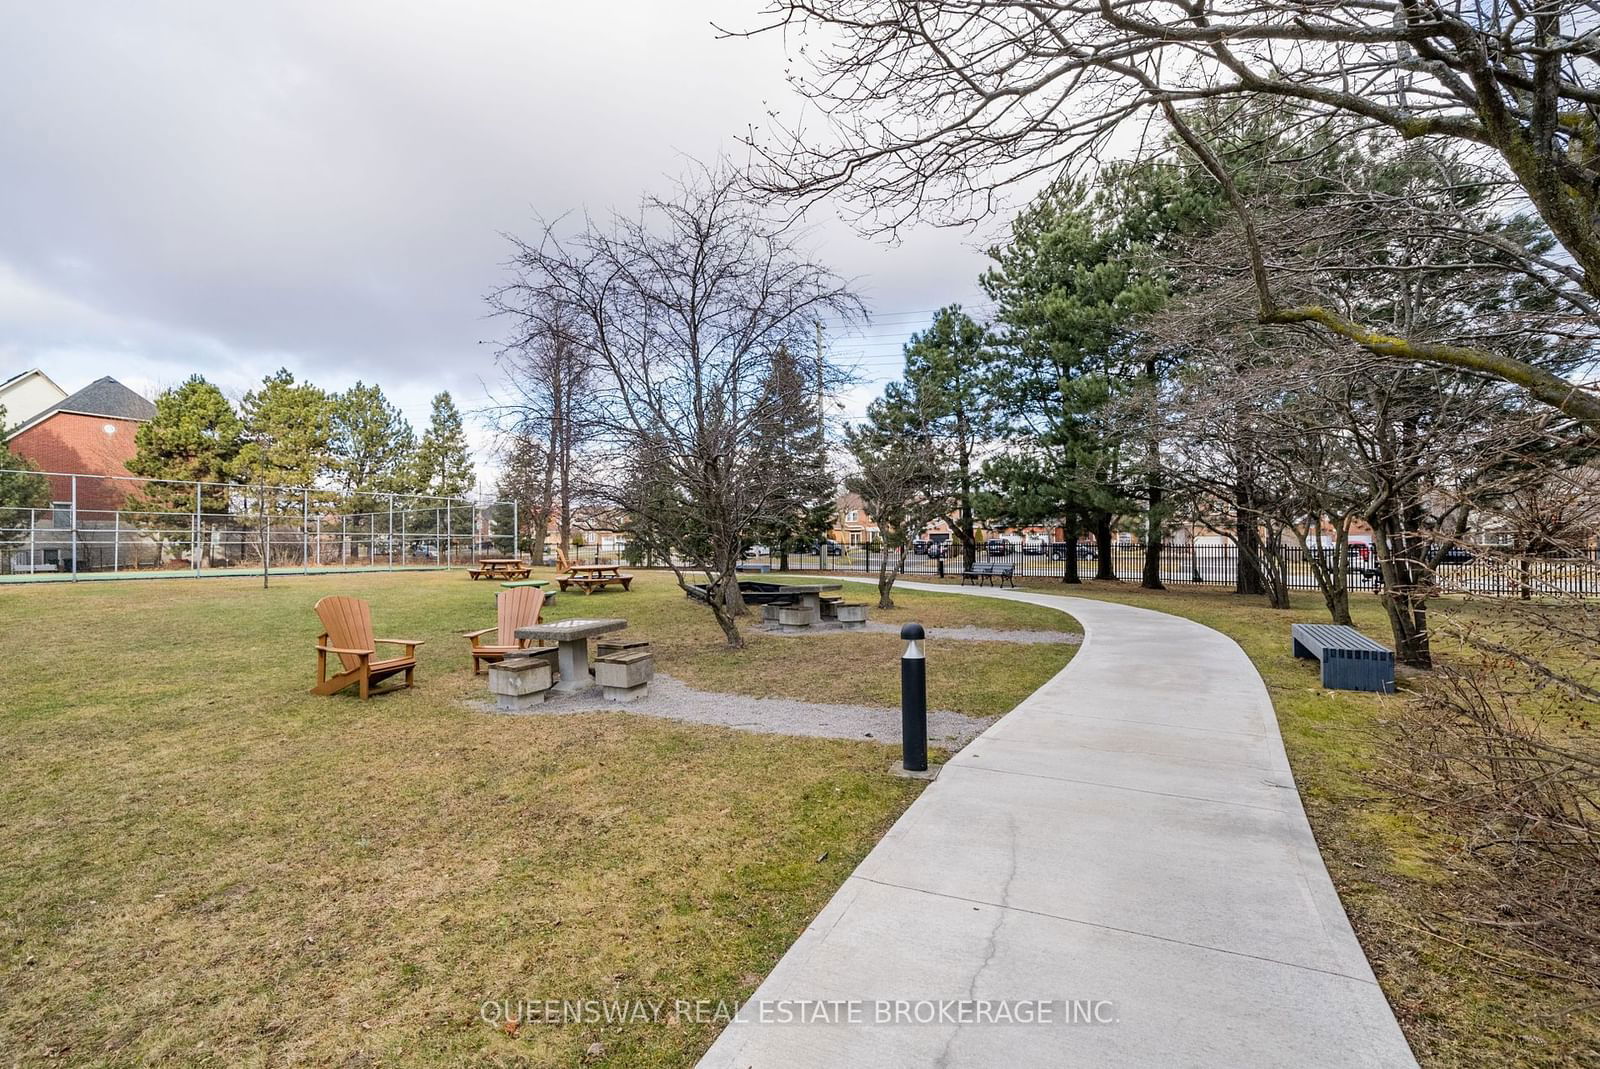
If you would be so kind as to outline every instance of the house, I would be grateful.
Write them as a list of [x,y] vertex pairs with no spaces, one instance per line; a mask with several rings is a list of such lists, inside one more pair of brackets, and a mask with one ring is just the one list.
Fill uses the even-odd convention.
[[0,383],[0,409],[4,409],[4,423],[0,425],[0,433],[4,432],[6,428],[19,425],[67,398],[67,393],[63,390],[41,370],[34,368],[16,375]]
[[70,508],[76,483],[76,504],[80,514],[117,510],[137,484],[128,480],[127,462],[136,455],[135,434],[139,425],[155,417],[155,405],[108,375],[51,404],[21,422],[7,437],[9,447],[45,473],[62,473],[50,476],[52,503]]
[[880,542],[880,530],[867,511],[861,498],[853,493],[844,493],[837,500],[833,523],[828,532],[829,539],[846,546],[874,545]]
[[[155,405],[110,377],[103,377],[73,394],[63,396],[30,415],[7,435],[7,446],[46,474],[51,496],[50,507],[29,513],[16,527],[25,534],[15,534],[9,568],[13,571],[77,571],[160,564],[160,540],[146,532],[133,532],[119,511],[140,482],[130,478],[125,464],[136,455],[135,433],[140,424],[155,417]],[[35,403],[45,395],[37,378],[19,384],[18,378],[6,381],[13,394]],[[41,372],[38,378],[60,392]]]

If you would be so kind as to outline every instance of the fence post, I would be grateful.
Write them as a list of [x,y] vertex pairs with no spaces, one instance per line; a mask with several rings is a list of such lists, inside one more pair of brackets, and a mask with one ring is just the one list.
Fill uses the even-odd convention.
[[37,509],[29,508],[29,574],[32,575],[36,573],[39,563],[37,559],[36,541]]
[[447,498],[445,509],[446,567],[453,566],[453,521],[450,502]]
[[511,504],[513,512],[512,533],[512,556],[520,559],[519,523],[518,504],[514,499]]
[[120,509],[113,511],[114,522],[113,533],[113,573],[118,574],[120,565]]
[[408,565],[408,559],[407,555],[408,549],[407,518],[407,513],[401,512],[401,563],[402,569]]
[[347,516],[341,512],[340,568],[348,566],[347,556],[348,550],[348,543]]
[[302,542],[302,566],[303,574],[309,574],[309,490],[303,487]]
[[71,478],[71,499],[70,503],[72,576],[75,583],[77,581],[78,565],[78,506],[77,475],[73,474]]
[[198,480],[195,484],[195,506],[192,526],[191,553],[191,564],[194,574],[198,578],[200,567],[199,563],[200,557],[199,540],[201,536],[202,522],[202,485]]
[[388,569],[393,571],[394,565],[393,545],[394,523],[394,496],[392,492],[388,497],[388,544],[387,549]]

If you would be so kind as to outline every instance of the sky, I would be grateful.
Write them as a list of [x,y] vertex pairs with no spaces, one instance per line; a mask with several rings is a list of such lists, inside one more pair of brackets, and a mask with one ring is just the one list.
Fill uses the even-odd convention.
[[[198,371],[236,398],[279,366],[330,390],[376,381],[418,427],[426,423],[430,396],[448,389],[466,412],[484,409],[501,375],[493,356],[505,325],[487,317],[483,296],[505,277],[506,232],[532,234],[536,217],[631,208],[696,160],[740,153],[739,138],[774,111],[792,118],[803,106],[783,81],[787,59],[780,37],[719,40],[715,26],[754,26],[760,0],[633,0],[596,5],[541,0],[234,4],[142,2],[62,5],[0,0],[0,239],[0,379],[39,366],[69,392],[107,374],[150,396]],[[826,204],[809,217],[815,254],[858,285],[875,318],[856,338],[834,338],[835,353],[860,381],[837,399],[836,415],[855,415],[898,369],[900,345],[939,305],[958,300],[981,311],[979,248],[999,230],[913,229],[895,246],[859,236]],[[489,431],[474,428],[474,446],[487,452]]]

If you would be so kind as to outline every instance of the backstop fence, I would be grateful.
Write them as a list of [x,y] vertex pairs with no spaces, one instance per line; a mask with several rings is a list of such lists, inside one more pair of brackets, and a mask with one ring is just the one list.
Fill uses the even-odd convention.
[[7,581],[174,576],[207,576],[367,569],[442,568],[470,564],[485,556],[515,555],[521,551],[516,503],[474,498],[170,480],[68,473],[0,471],[0,476],[42,476],[49,486],[49,506],[0,506],[0,577]]

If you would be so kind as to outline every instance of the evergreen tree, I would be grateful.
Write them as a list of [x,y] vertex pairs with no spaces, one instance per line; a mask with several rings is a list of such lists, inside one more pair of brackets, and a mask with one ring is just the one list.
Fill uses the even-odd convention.
[[28,459],[10,450],[5,440],[6,414],[4,407],[0,405],[0,547],[26,540],[23,536],[8,534],[6,529],[19,531],[30,526],[32,514],[29,510],[47,507],[51,503],[48,479],[36,473],[35,465]]
[[913,335],[905,347],[904,382],[890,384],[885,393],[885,404],[905,426],[920,426],[921,432],[940,444],[935,454],[945,459],[954,491],[952,529],[962,544],[964,563],[969,569],[976,559],[975,524],[975,501],[979,489],[976,451],[990,429],[992,406],[986,387],[986,372],[992,358],[991,338],[985,328],[963,312],[958,304],[941,309],[926,330]]
[[[1116,579],[1110,554],[1113,519],[1144,499],[1147,515],[1147,585],[1159,586],[1162,484],[1158,443],[1152,435],[1137,444],[1142,463],[1129,463],[1126,427],[1113,403],[1137,391],[1153,390],[1167,363],[1137,333],[1138,320],[1160,308],[1168,293],[1168,278],[1154,249],[1182,220],[1203,215],[1214,205],[1188,187],[1170,164],[1107,167],[1094,195],[1075,183],[1053,186],[1014,219],[1009,243],[989,250],[994,266],[981,277],[986,291],[996,302],[1004,350],[989,380],[1013,433],[1013,447],[989,461],[985,472],[1016,523],[1060,521],[1070,543],[1062,580],[1077,582],[1076,538],[1085,527],[1097,535],[1099,578]],[[1130,466],[1142,470],[1143,487],[1128,486]]]
[[333,403],[327,393],[309,382],[300,382],[285,368],[265,377],[260,388],[246,394],[242,407],[245,440],[239,454],[239,469],[245,481],[257,486],[314,487],[329,466]]
[[442,392],[433,398],[429,425],[416,451],[412,480],[416,493],[438,497],[458,497],[467,494],[473,488],[475,475],[461,415],[448,392]]
[[782,490],[769,505],[767,519],[752,530],[751,542],[760,541],[778,549],[780,568],[788,568],[788,555],[792,547],[820,542],[833,520],[837,482],[828,468],[821,408],[821,385],[813,378],[819,365],[815,360],[800,360],[786,346],[775,353],[763,389],[762,403],[772,415],[757,425],[755,438],[765,462],[788,474]]
[[[140,426],[135,434],[136,455],[125,463],[130,473],[151,479],[129,497],[127,505],[138,521],[152,530],[166,532],[176,545],[188,545],[189,538],[172,532],[190,529],[190,523],[176,519],[179,514],[192,514],[197,504],[194,482],[200,483],[201,527],[230,515],[230,485],[236,481],[238,459],[243,443],[244,425],[221,390],[196,373],[179,386],[162,392],[155,400],[156,417]],[[210,541],[204,541],[201,551],[206,562],[210,560]]]
[[[243,424],[222,391],[196,373],[179,386],[163,391],[155,400],[155,418],[140,425],[135,435],[136,455],[125,464],[130,473],[151,479],[203,483],[201,504],[207,514],[228,511],[228,484],[233,483],[244,434]],[[193,487],[152,482],[141,487],[135,507],[156,511],[191,511],[195,505]]]
[[358,383],[332,398],[331,413],[331,448],[333,481],[346,493],[345,510],[354,513],[371,513],[387,506],[378,495],[404,490],[407,479],[407,469],[416,447],[415,435],[410,424],[395,406],[388,402],[379,386]]

